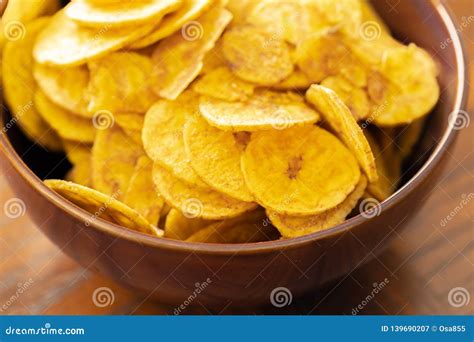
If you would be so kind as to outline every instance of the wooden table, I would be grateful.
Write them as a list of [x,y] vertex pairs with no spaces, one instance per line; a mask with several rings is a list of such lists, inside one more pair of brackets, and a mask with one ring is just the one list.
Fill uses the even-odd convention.
[[[362,308],[357,314],[473,314],[474,298],[463,306],[451,305],[448,300],[450,291],[462,291],[469,296],[474,294],[474,248],[473,233],[474,199],[459,208],[464,198],[471,198],[474,194],[473,178],[474,173],[473,132],[474,123],[463,130],[453,153],[449,155],[449,167],[438,183],[433,185],[432,193],[404,233],[396,236],[388,249],[384,254],[327,287],[316,291],[302,299],[296,299],[286,309],[266,308],[237,311],[229,306],[221,312],[208,312],[203,306],[185,310],[185,314],[205,313],[248,314],[272,313],[325,314],[354,314],[359,304]],[[17,219],[11,219],[5,216],[2,209],[0,215],[0,314],[172,314],[174,308],[146,300],[144,296],[122,288],[110,280],[86,270],[64,255],[36,229],[26,215]],[[450,4],[460,23],[474,14],[470,0],[451,0]],[[102,308],[95,305],[92,300],[94,291],[101,287],[109,287],[115,296],[113,304]],[[471,79],[474,74],[473,56],[474,22],[462,31],[470,51]],[[0,176],[0,208],[13,196],[4,178]],[[384,288],[371,298],[365,298],[373,291],[373,284],[383,282],[386,277],[388,281]],[[471,99],[470,108],[474,106],[474,88],[470,86]],[[455,213],[447,225],[441,222],[451,213]],[[27,288],[17,296],[18,287]]]

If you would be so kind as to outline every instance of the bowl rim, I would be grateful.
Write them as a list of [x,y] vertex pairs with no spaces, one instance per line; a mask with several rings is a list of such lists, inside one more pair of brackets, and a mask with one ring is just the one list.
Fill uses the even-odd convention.
[[[340,224],[328,229],[299,237],[273,241],[233,244],[189,242],[155,237],[124,228],[119,225],[100,219],[90,221],[90,214],[65,199],[50,189],[32,172],[13,148],[6,134],[0,134],[1,149],[12,166],[29,185],[43,197],[58,208],[82,222],[89,222],[89,226],[84,225],[84,228],[92,228],[104,233],[149,247],[184,252],[198,252],[202,254],[228,255],[245,254],[260,252],[270,252],[309,244],[330,236],[338,234],[360,225],[374,218],[366,217],[360,214],[347,220]],[[446,149],[450,146],[458,132],[452,124],[448,124],[440,140],[428,159],[412,178],[388,198],[380,203],[380,211],[382,212],[396,205],[420,184],[425,181],[428,176],[439,163],[445,153]],[[467,99],[466,83],[467,69],[462,42],[450,14],[443,4],[439,3],[433,5],[447,29],[452,42],[457,64],[457,74],[456,97],[454,103],[454,108],[451,113],[455,115],[450,122],[454,122],[465,107]]]

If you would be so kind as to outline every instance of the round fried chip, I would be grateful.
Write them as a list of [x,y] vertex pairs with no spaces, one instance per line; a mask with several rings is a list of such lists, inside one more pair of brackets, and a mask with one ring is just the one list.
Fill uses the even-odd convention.
[[91,162],[91,146],[80,143],[73,141],[67,140],[63,140],[63,145],[66,156],[69,161],[73,166],[66,176],[66,180],[68,180],[78,184],[86,186],[91,187],[92,183]]
[[290,54],[290,49],[286,42],[268,33],[251,26],[238,26],[226,32],[223,37],[223,53],[231,70],[238,76],[247,81],[262,85],[272,85],[281,81],[290,75],[293,70],[293,65]]
[[159,22],[163,16],[178,9],[181,6],[182,0],[157,0],[135,1],[128,1],[116,2],[118,1],[96,3],[89,0],[72,0],[65,8],[65,12],[66,16],[82,25],[89,26],[103,27],[126,26],[135,26],[153,22],[154,23]]
[[231,14],[221,6],[217,6],[204,14],[195,21],[191,22],[183,32],[176,32],[159,43],[153,53],[152,60],[155,66],[153,77],[154,90],[157,95],[169,99],[176,99],[199,74],[203,66],[203,60],[206,53],[213,48],[214,45],[232,18]]
[[314,215],[335,207],[340,203],[352,192],[360,177],[360,170],[356,160],[348,149],[332,134],[316,126],[290,128],[282,131],[267,131],[254,133],[242,157],[241,164],[247,186],[254,195],[258,203],[264,207],[283,214],[294,215]]
[[176,101],[160,100],[154,105],[149,110],[146,114],[142,134],[142,139],[144,148],[149,158],[158,163],[172,173],[176,177],[189,183],[205,186],[205,184],[195,172],[190,165],[186,154],[183,136],[183,128],[187,119],[197,110],[197,102],[196,95],[191,92],[185,92]]
[[[387,51],[384,57],[380,72],[391,84],[385,87],[381,86],[383,97],[382,102],[383,110],[379,110],[374,116],[374,123],[383,126],[394,126],[402,124],[410,123],[417,119],[422,117],[430,112],[437,102],[439,98],[440,90],[437,80],[437,70],[434,62],[430,55],[425,51],[413,44],[407,46],[402,46],[398,48]],[[369,82],[369,89],[372,85]]]
[[306,94],[307,100],[315,106],[320,112],[323,117],[342,141],[354,154],[368,178],[371,183],[377,181],[377,171],[373,155],[370,146],[368,142],[349,109],[337,95],[334,91],[323,86],[316,85],[312,85]]
[[249,98],[253,94],[255,86],[252,84],[242,80],[235,75],[226,67],[219,67],[205,74],[193,84],[192,88],[197,94],[209,96],[226,101],[243,101]]
[[346,197],[346,199],[335,207],[316,215],[306,216],[292,216],[280,214],[271,210],[267,210],[267,214],[272,223],[280,232],[283,237],[288,238],[297,237],[309,234],[329,228],[333,227],[343,222],[355,207],[360,199],[362,197],[367,186],[367,181],[366,177],[362,175],[354,190]]
[[36,63],[34,69],[34,76],[39,86],[45,95],[53,102],[57,105],[78,115],[89,118],[94,115],[87,110],[88,102],[86,91],[89,81],[89,72],[86,66],[70,67],[56,67],[48,66]]
[[90,72],[90,81],[88,91],[90,100],[88,110],[93,113],[103,110],[109,111],[113,113],[118,112],[134,112],[143,113],[147,111],[150,107],[158,98],[155,94],[152,89],[150,77],[153,71],[153,66],[149,57],[131,52],[119,52],[112,53],[102,58],[89,62],[88,65]]
[[171,206],[181,211],[186,216],[190,218],[199,218],[216,220],[234,217],[251,210],[255,208],[256,204],[237,200],[227,196],[208,187],[203,187],[193,184],[189,184],[179,179],[155,162],[153,169],[153,178],[156,186],[160,193]]
[[164,204],[164,200],[155,188],[152,177],[152,172],[153,162],[146,156],[141,156],[136,163],[134,172],[130,179],[128,187],[123,198],[123,202],[135,210],[148,220],[152,225],[157,225],[159,221],[161,211]]
[[3,91],[5,99],[13,116],[14,123],[17,123],[29,138],[33,141],[49,149],[57,151],[62,149],[61,141],[57,134],[41,116],[35,107],[34,102],[34,96],[37,87],[32,72],[33,65],[32,50],[35,39],[38,34],[48,22],[50,18],[40,18],[26,25],[24,39],[8,41],[5,46],[3,52],[2,70],[3,78]]
[[91,119],[84,118],[58,106],[51,101],[49,99],[42,91],[38,89],[35,95],[34,102],[35,106],[42,117],[57,133],[61,137],[68,140],[72,140],[77,142],[92,143],[94,140],[96,132]]
[[369,99],[365,90],[357,87],[351,83],[343,77],[339,76],[330,76],[322,81],[321,85],[332,90],[343,100],[346,105],[350,110],[357,122],[358,121],[365,119],[369,116],[371,109],[371,104]]
[[242,132],[234,133],[222,131],[211,126],[203,119],[197,116],[187,121],[183,133],[186,151],[191,165],[198,175],[211,187],[231,197],[244,201],[250,202],[254,200],[245,183],[240,164],[240,157],[250,139],[250,133],[246,132]]
[[138,144],[142,146],[142,132],[144,121],[144,115],[137,113],[116,113],[113,115],[116,124],[120,126],[125,133]]
[[234,218],[224,220],[213,223],[199,230],[185,240],[191,242],[216,243],[245,243],[267,241],[277,239],[279,236],[274,227],[267,223],[265,212],[261,208]]
[[99,218],[122,226],[125,228],[137,231],[143,233],[159,237],[163,235],[162,231],[149,223],[146,219],[134,210],[119,201],[115,197],[110,197],[102,193],[87,187],[67,181],[59,180],[45,180],[44,183],[50,188],[63,197],[82,209],[87,211],[92,215],[83,223],[87,226]]
[[154,25],[147,25],[131,29],[123,29],[89,28],[80,26],[76,23],[66,17],[61,10],[51,20],[47,26],[39,36],[34,47],[33,54],[35,59],[38,63],[51,65],[72,66],[80,65],[93,58],[98,58],[103,56],[110,52],[118,50],[135,40],[142,37],[148,33],[153,29]]
[[183,3],[178,10],[165,16],[161,22],[157,26],[155,30],[148,35],[134,42],[130,46],[130,48],[135,49],[146,47],[172,34],[180,29],[186,30],[187,25],[191,25],[193,20],[195,19],[208,9],[212,2],[211,0],[184,0]]
[[95,141],[92,150],[93,188],[108,195],[113,195],[117,198],[121,199],[126,193],[132,176],[135,172],[135,166],[138,160],[144,153],[142,147],[127,136],[119,126],[115,125],[105,129],[98,129]]
[[254,131],[276,129],[280,130],[288,127],[306,125],[314,123],[319,120],[319,114],[305,104],[303,99],[299,95],[290,92],[286,93],[280,93],[267,90],[259,90],[245,102],[233,102],[225,101],[205,96],[201,97],[199,108],[201,114],[211,125],[226,131]]
[[345,67],[353,61],[350,57],[350,50],[342,41],[340,32],[330,29],[317,32],[307,38],[298,45],[296,51],[296,62],[298,66],[313,83],[318,83],[327,77],[336,75]]
[[210,224],[215,221],[200,219],[202,218],[188,218],[180,211],[175,209],[171,209],[166,217],[165,226],[165,230],[164,237],[177,240],[185,240],[192,235]]

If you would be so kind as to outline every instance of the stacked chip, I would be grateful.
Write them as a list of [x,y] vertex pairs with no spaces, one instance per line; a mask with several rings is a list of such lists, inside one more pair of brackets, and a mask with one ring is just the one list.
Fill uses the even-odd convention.
[[[8,40],[3,49],[3,78],[5,98],[17,122],[32,140],[53,151],[64,151],[73,167],[65,180],[46,181],[48,186],[91,214],[128,228],[152,235],[165,237],[196,242],[227,243],[255,242],[300,236],[332,227],[344,221],[363,200],[378,203],[393,194],[400,176],[401,162],[408,156],[422,129],[422,119],[436,103],[439,95],[435,64],[426,52],[413,44],[406,46],[396,41],[365,0],[336,1],[324,0],[271,1],[165,0],[120,1],[116,0],[74,0],[60,10],[56,1],[48,0],[48,7],[57,11],[50,17],[33,18],[47,12],[38,10],[26,20],[23,12],[18,20],[24,20],[24,38]],[[15,7],[16,1],[10,0],[9,6]]]

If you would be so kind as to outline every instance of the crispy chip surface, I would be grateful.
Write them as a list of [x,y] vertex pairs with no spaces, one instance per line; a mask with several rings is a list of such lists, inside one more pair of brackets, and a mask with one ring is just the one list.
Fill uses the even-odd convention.
[[113,115],[116,124],[120,126],[125,133],[139,145],[143,145],[142,140],[142,132],[144,121],[144,115],[137,113],[116,113]]
[[150,235],[161,237],[163,232],[152,225],[141,215],[115,198],[106,195],[90,188],[70,182],[61,180],[46,180],[45,184],[57,193],[77,206],[87,211],[91,214],[90,220],[88,220],[83,224],[89,225],[98,218],[120,225],[126,228]]
[[378,177],[374,158],[370,146],[363,133],[350,111],[340,98],[331,90],[325,87],[317,85],[312,85],[306,94],[306,98],[320,111],[322,116],[345,144],[354,154],[368,178],[369,182],[375,182]]
[[165,16],[153,32],[146,36],[131,44],[130,47],[134,49],[142,48],[150,45],[172,34],[180,29],[185,31],[188,26],[192,24],[193,20],[200,16],[203,12],[207,10],[212,3],[212,0],[184,0],[183,3],[178,10]]
[[62,138],[79,142],[88,143],[92,143],[94,140],[96,132],[91,119],[84,118],[58,106],[54,103],[38,88],[35,95],[34,102],[35,106],[42,117],[57,133]]
[[320,117],[318,113],[306,105],[301,97],[293,92],[282,93],[265,90],[259,90],[245,102],[233,102],[225,101],[205,96],[201,97],[199,108],[201,114],[211,125],[223,130],[230,131],[253,131],[277,129],[279,130],[294,126],[298,126],[310,124],[318,121]]
[[183,214],[189,218],[199,218],[216,220],[234,217],[255,208],[257,204],[236,200],[208,187],[203,187],[182,181],[155,162],[153,169],[153,177],[156,187],[168,203],[176,209],[180,210]]
[[33,65],[32,50],[37,34],[48,24],[49,18],[40,18],[26,25],[25,36],[23,39],[7,42],[3,52],[2,70],[3,78],[3,88],[5,99],[16,121],[30,139],[49,149],[57,151],[62,149],[61,142],[59,138],[55,132],[41,116],[38,112],[34,104],[34,96],[37,87],[32,72]]
[[241,155],[250,139],[250,133],[246,132],[233,133],[220,130],[211,126],[202,118],[197,116],[187,121],[183,132],[186,151],[191,165],[198,175],[211,187],[231,197],[244,201],[250,202],[254,200],[245,183],[240,164]]
[[183,128],[189,116],[192,116],[197,109],[197,102],[196,95],[191,92],[186,92],[179,97],[176,101],[164,100],[160,100],[150,108],[146,114],[142,134],[142,139],[144,148],[148,156],[154,161],[158,163],[172,173],[176,177],[189,183],[205,186],[205,184],[195,172],[189,164],[185,148],[183,136]]
[[283,214],[294,215],[309,215],[318,214],[334,207],[343,201],[350,192],[352,192],[360,177],[360,170],[356,160],[348,149],[332,134],[315,126],[292,128],[280,131],[257,132],[253,134],[251,140],[242,156],[241,164],[247,186],[254,195],[258,203],[264,207]]
[[112,53],[100,59],[89,62],[88,66],[90,70],[90,82],[88,91],[90,99],[88,110],[93,113],[102,110],[107,110],[113,113],[118,112],[132,112],[145,113],[158,98],[153,91],[151,85],[150,77],[153,71],[153,66],[150,58],[133,52],[119,52]]
[[94,114],[87,111],[88,101],[86,89],[89,83],[89,72],[86,66],[68,67],[56,67],[48,66],[36,63],[34,69],[34,76],[40,88],[49,99],[57,105],[78,115],[90,118]]
[[362,89],[354,85],[341,76],[330,76],[322,81],[321,85],[332,90],[343,100],[346,105],[350,110],[356,120],[359,121],[367,118],[371,111],[371,104],[366,92]]
[[93,58],[98,58],[103,56],[110,52],[118,50],[133,41],[145,35],[153,29],[153,25],[144,25],[132,30],[124,29],[86,28],[79,25],[66,17],[63,11],[59,11],[53,17],[47,26],[39,36],[34,47],[33,54],[36,61],[41,64],[67,66],[74,66],[82,64]]
[[234,218],[224,220],[213,223],[199,230],[185,240],[191,242],[220,243],[244,243],[266,241],[276,239],[278,235],[273,227],[266,222],[266,216],[264,210],[258,209]]
[[135,1],[117,1],[96,3],[88,0],[72,0],[65,8],[65,12],[66,16],[82,25],[99,27],[116,26],[134,26],[146,24],[152,22],[159,22],[163,16],[181,7],[181,0],[157,0]]
[[231,20],[232,16],[230,12],[219,6],[205,13],[200,17],[191,25],[187,26],[185,31],[181,32],[177,32],[163,40],[159,43],[153,53],[152,58],[155,67],[153,75],[154,89],[159,96],[169,99],[176,99],[197,76],[200,72],[203,66],[203,60],[206,53],[211,50],[215,43]]
[[146,156],[142,156],[137,160],[134,172],[130,179],[129,184],[123,199],[124,203],[134,209],[144,217],[153,225],[157,225],[159,220],[160,214],[164,204],[164,200],[155,188],[152,177],[152,172],[153,162]]
[[168,214],[166,218],[165,225],[165,232],[164,236],[171,239],[180,240],[185,240],[198,231],[202,229],[210,224],[215,221],[200,219],[202,218],[188,218],[179,210],[171,209]]
[[367,181],[366,177],[362,175],[356,187],[346,198],[346,199],[335,207],[317,215],[307,216],[290,216],[280,214],[271,210],[267,210],[267,214],[272,223],[277,227],[283,237],[288,238],[302,236],[333,227],[343,222],[350,213],[355,207],[360,198],[362,197],[367,186]]
[[115,125],[106,129],[98,129],[92,151],[93,188],[108,195],[114,195],[117,199],[122,199],[125,195],[129,185],[131,178],[135,172],[135,166],[138,160],[144,153],[143,148],[127,136],[119,126]]
[[91,187],[92,183],[91,162],[91,146],[76,142],[68,140],[63,140],[63,145],[67,158],[73,166],[66,176],[66,180],[69,180],[75,183],[89,187]]
[[255,87],[253,84],[240,79],[236,76],[226,67],[219,67],[204,75],[193,84],[192,88],[196,93],[227,101],[245,101],[253,94]]
[[291,74],[293,70],[293,65],[290,54],[290,48],[286,42],[268,33],[251,26],[240,26],[231,29],[224,34],[222,42],[223,46],[223,54],[227,61],[229,67],[237,76],[247,81],[266,86],[280,82]]

